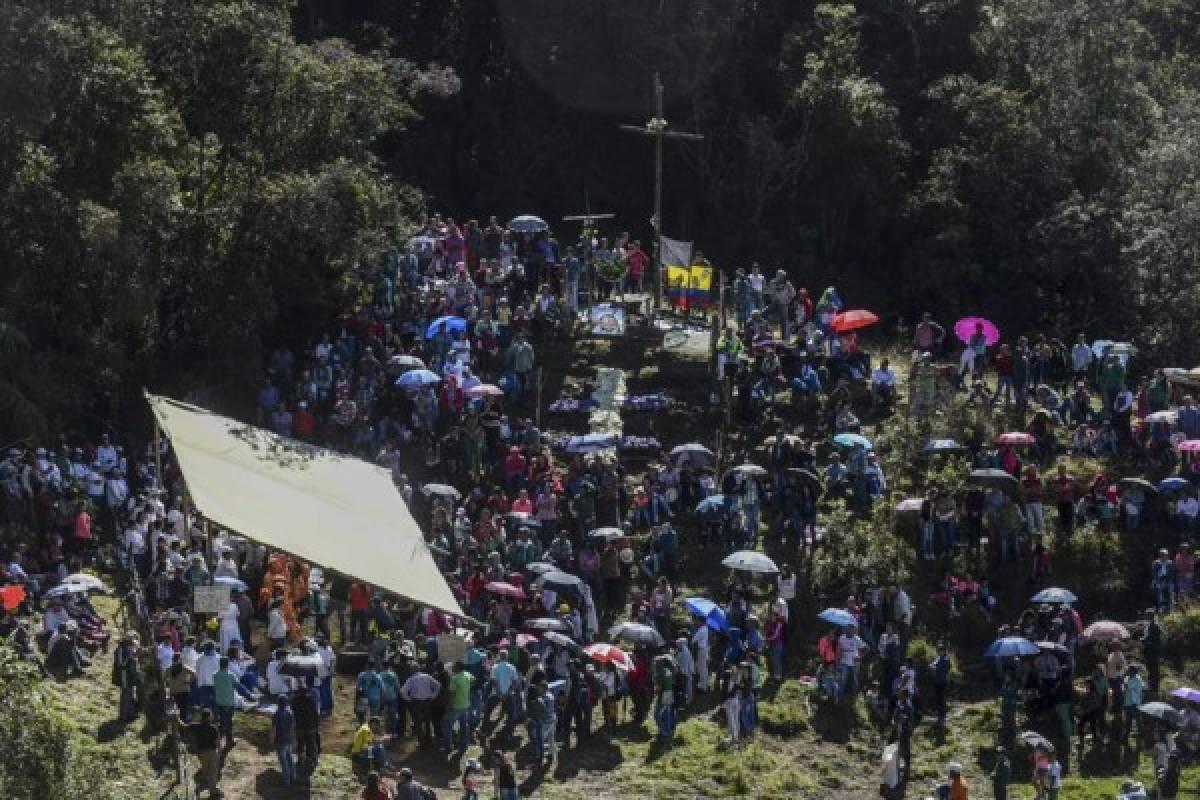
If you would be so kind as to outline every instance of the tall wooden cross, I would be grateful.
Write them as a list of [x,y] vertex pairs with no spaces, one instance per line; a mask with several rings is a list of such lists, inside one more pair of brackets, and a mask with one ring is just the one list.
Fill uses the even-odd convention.
[[705,137],[700,134],[667,130],[668,124],[664,116],[663,87],[660,74],[656,72],[653,77],[653,84],[655,99],[655,110],[654,115],[645,126],[621,125],[620,130],[655,137],[655,163],[654,210],[651,222],[655,235],[654,247],[656,271],[656,309],[662,306],[663,281],[660,240],[662,222],[663,139],[675,139],[691,141],[701,141]]

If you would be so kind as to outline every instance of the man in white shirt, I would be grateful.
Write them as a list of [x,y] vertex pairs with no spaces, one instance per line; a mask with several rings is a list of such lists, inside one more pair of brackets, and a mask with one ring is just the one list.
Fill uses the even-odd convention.
[[216,652],[215,642],[207,641],[204,646],[202,654],[196,659],[194,668],[196,679],[195,683],[196,691],[196,707],[202,707],[215,708],[214,678],[220,667],[220,659]]
[[868,646],[857,634],[857,628],[854,624],[845,628],[845,632],[838,638],[837,653],[839,669],[839,680],[842,697],[853,697],[857,691],[858,666],[861,654]]
[[166,515],[166,521],[168,529],[175,537],[183,537],[185,530],[185,519],[182,509],[182,498],[177,497],[173,502],[171,510]]
[[691,639],[691,643],[694,649],[694,666],[696,678],[696,687],[701,692],[707,692],[709,685],[709,671],[708,667],[709,653],[709,629],[706,620],[700,619]]
[[266,669],[267,685],[267,692],[274,697],[289,697],[296,687],[296,682],[292,677],[285,675],[280,672],[286,653],[283,649],[276,649],[272,659],[268,664]]
[[106,434],[102,436],[101,443],[96,452],[95,461],[103,472],[107,472],[118,466],[118,458],[117,449],[110,443],[109,436]]
[[1075,379],[1086,381],[1094,355],[1091,347],[1087,344],[1085,335],[1081,332],[1071,350],[1071,359],[1072,371]]
[[871,380],[872,397],[874,402],[878,403],[883,402],[888,403],[895,402],[897,381],[895,372],[891,369],[889,359],[885,357],[881,361],[878,368],[872,373]]
[[905,653],[908,644],[913,614],[911,600],[905,591],[897,584],[892,584],[892,614],[900,640],[901,654]]

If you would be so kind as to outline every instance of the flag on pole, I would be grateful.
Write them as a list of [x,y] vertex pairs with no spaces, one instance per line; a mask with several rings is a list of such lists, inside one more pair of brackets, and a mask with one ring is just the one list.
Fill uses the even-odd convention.
[[693,243],[660,237],[660,251],[666,279],[668,297],[670,302],[682,309],[705,307],[711,303],[712,278],[713,268],[705,261],[693,261]]

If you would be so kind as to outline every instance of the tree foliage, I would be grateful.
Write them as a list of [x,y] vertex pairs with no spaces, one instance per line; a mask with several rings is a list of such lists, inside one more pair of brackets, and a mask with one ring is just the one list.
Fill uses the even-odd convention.
[[101,3],[4,1],[0,22],[0,251],[4,324],[31,347],[0,354],[0,428],[6,441],[42,427],[113,415],[145,385],[185,393],[192,383],[240,384],[257,373],[260,348],[286,331],[289,340],[321,328],[337,307],[342,276],[408,226],[419,199],[380,167],[375,148],[379,136],[399,132],[415,117],[409,102],[425,75],[410,64],[333,39],[301,44],[291,35],[291,3],[123,0]]

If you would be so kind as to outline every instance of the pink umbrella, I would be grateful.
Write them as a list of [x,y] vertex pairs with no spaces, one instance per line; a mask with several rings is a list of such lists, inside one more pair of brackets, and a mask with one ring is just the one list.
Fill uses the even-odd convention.
[[518,599],[524,599],[527,595],[522,588],[506,582],[495,581],[487,583],[484,587],[486,591]]
[[[522,633],[518,633],[516,638],[517,640],[517,645],[522,647],[533,643],[537,641],[537,637],[529,634]],[[496,644],[500,647],[505,647],[509,646],[511,642],[507,637],[501,640]]]
[[1179,442],[1177,449],[1182,452],[1187,452],[1191,453],[1200,452],[1200,440],[1194,439]]
[[980,326],[989,346],[993,346],[1000,340],[1000,332],[996,325],[985,318],[972,316],[964,318],[955,323],[954,330],[957,337],[964,343],[969,343],[972,336],[976,333]]
[[1131,638],[1128,629],[1119,623],[1105,620],[1101,620],[1093,623],[1083,630],[1083,634],[1085,638],[1102,641],[1111,641],[1126,640]]
[[995,444],[1018,445],[1028,445],[1036,443],[1036,439],[1033,435],[1023,432],[1006,432],[996,436],[994,440]]
[[584,653],[594,660],[603,663],[611,663],[626,669],[632,668],[633,664],[628,654],[623,650],[613,645],[605,643],[597,643],[584,648]]

